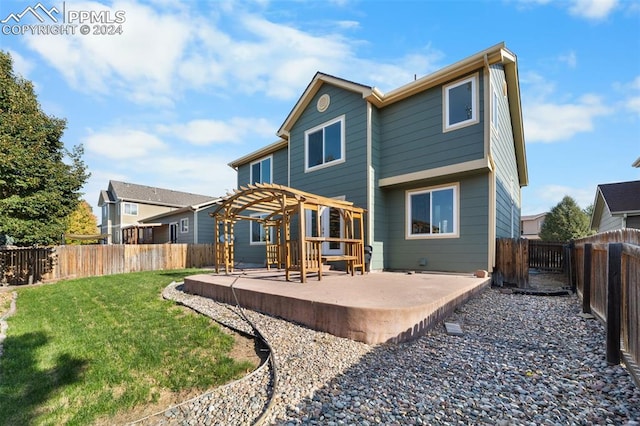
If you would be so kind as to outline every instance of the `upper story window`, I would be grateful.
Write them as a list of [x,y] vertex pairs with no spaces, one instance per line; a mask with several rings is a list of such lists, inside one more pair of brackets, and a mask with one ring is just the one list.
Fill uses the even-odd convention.
[[123,208],[124,214],[126,215],[130,215],[137,216],[138,214],[138,204],[134,203],[129,203],[125,202]]
[[270,156],[251,163],[250,168],[251,172],[250,181],[252,183],[272,183],[272,156]]
[[183,233],[188,233],[189,231],[189,219],[187,218],[182,218],[180,221],[180,232]]
[[305,172],[335,164],[340,163],[345,161],[345,139],[344,135],[345,119],[344,115],[306,131],[305,134]]
[[102,209],[102,216],[104,222],[107,218],[108,220],[108,204],[103,204]]
[[444,125],[444,130],[447,131],[473,124],[478,123],[478,108],[478,73],[472,76],[452,83],[443,87],[444,97],[443,107]]
[[458,237],[458,219],[459,215],[458,208],[458,184],[448,186],[427,188],[411,191],[407,191],[406,211],[407,217],[407,223],[406,238]]

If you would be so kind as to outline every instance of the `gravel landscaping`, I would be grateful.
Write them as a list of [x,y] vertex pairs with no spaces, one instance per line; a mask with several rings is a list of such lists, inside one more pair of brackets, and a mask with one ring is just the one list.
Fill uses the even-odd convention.
[[[623,366],[608,366],[605,360],[605,334],[602,323],[578,317],[581,305],[575,296],[550,297],[514,294],[496,289],[488,289],[459,309],[446,321],[460,323],[463,336],[449,336],[441,323],[427,335],[408,343],[372,346],[323,333],[251,311],[244,312],[273,347],[276,370],[267,362],[250,376],[212,391],[181,405],[141,420],[138,424],[246,424],[259,423],[289,425],[307,424],[330,425],[412,424],[563,425],[640,424],[640,392]],[[179,284],[173,284],[165,289],[164,296],[190,307],[230,327],[250,333],[254,332],[231,306],[183,293]]]

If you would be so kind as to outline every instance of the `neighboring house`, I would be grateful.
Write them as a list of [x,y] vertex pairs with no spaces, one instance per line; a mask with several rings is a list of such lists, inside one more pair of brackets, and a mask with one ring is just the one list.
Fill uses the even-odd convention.
[[592,217],[590,227],[598,233],[619,229],[630,228],[640,229],[640,181],[623,182],[606,184],[601,184],[597,186]]
[[[100,234],[109,234],[108,243],[118,244],[123,243],[123,230],[130,229],[126,236],[130,239],[133,235],[137,243],[153,243],[153,226],[138,227],[143,219],[180,209],[187,206],[197,205],[214,200],[213,197],[129,183],[110,180],[107,189],[100,192],[98,206],[102,208]],[[130,231],[135,227],[135,235]]]
[[209,214],[214,210],[219,199],[211,199],[203,203],[184,207],[179,209],[146,218],[140,221],[143,227],[151,227],[153,230],[153,243],[177,243],[184,244],[191,243],[195,244],[204,243],[212,244],[214,239],[214,221]]
[[[373,247],[371,269],[456,271],[493,270],[496,237],[520,237],[521,187],[528,184],[528,178],[516,56],[501,43],[387,93],[372,87],[321,73],[315,75],[278,131],[279,141],[229,163],[237,172],[239,187],[256,182],[276,183],[328,197],[347,200],[366,210],[365,243]],[[265,263],[265,234],[255,222],[241,221],[235,227],[235,260],[250,263]],[[323,236],[341,237],[343,224],[338,213],[327,207],[321,216]],[[326,245],[322,250],[333,254],[341,250],[340,244]],[[317,219],[309,218],[307,225]]]
[[524,238],[534,240],[539,240],[540,238],[539,234],[541,230],[545,218],[548,213],[540,213],[540,214],[524,216],[521,217],[521,237]]

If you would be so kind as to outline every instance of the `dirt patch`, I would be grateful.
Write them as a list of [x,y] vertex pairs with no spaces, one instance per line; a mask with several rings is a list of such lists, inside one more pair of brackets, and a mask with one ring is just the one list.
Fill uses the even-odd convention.
[[12,293],[7,291],[8,292],[0,292],[0,317],[3,317],[9,310],[11,305],[11,301],[13,297]]
[[529,287],[535,289],[560,289],[569,288],[570,286],[567,275],[561,273],[557,273],[541,271],[532,268],[529,272]]

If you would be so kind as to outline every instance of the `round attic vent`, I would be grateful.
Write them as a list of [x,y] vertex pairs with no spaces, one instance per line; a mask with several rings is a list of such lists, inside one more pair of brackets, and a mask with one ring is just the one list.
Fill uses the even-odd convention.
[[330,97],[328,94],[324,94],[318,99],[317,104],[317,111],[322,112],[326,111],[330,103]]

